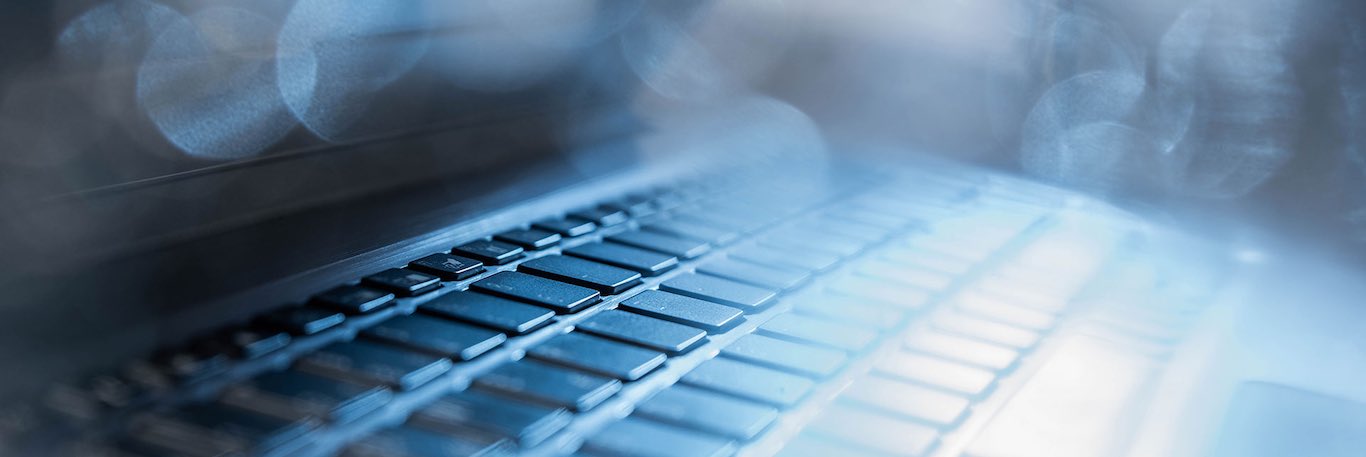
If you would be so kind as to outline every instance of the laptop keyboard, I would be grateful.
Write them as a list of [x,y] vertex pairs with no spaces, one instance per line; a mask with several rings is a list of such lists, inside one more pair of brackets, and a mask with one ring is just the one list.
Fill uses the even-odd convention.
[[662,190],[639,193],[506,230],[370,274],[251,320],[250,324],[172,349],[118,371],[56,390],[47,403],[73,421],[109,423],[97,440],[100,451],[117,455],[329,455],[372,456],[531,455],[647,456],[804,455],[926,455],[1056,323],[1059,297],[1045,297],[1039,306],[1012,302],[986,288],[967,288],[1048,221],[1049,204],[1000,198],[979,178],[935,178],[907,186],[901,178],[857,173],[819,186],[749,176],[690,181]]

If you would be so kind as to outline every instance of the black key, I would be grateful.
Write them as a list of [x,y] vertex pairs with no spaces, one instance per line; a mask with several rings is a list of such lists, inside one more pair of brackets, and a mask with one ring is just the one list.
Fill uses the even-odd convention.
[[706,333],[696,328],[663,320],[619,310],[606,310],[578,323],[575,327],[581,331],[642,346],[672,354],[677,354],[688,350],[705,339]]
[[300,439],[322,424],[316,419],[290,420],[263,415],[217,403],[202,403],[185,406],[165,416],[143,416],[136,418],[130,426],[130,435],[141,444],[180,455],[207,455],[230,454],[235,451],[251,455],[283,455],[299,449],[304,443]]
[[658,232],[680,237],[699,240],[714,245],[725,245],[738,239],[740,235],[733,231],[680,220],[667,220],[645,226],[646,230]]
[[465,291],[455,291],[437,298],[420,306],[417,310],[433,315],[460,320],[490,327],[508,333],[517,335],[527,333],[549,322],[555,313],[543,308],[489,295]]
[[452,364],[449,359],[406,350],[368,341],[352,341],[328,346],[299,360],[300,369],[318,374],[365,383],[379,383],[397,387],[403,390],[410,390],[433,380],[451,369]]
[[528,356],[542,360],[627,381],[638,380],[665,362],[665,355],[659,352],[628,345],[578,332],[573,332],[556,336],[527,350]]
[[471,288],[479,291],[527,302],[549,308],[559,313],[573,313],[600,300],[600,294],[594,290],[518,272],[504,271],[471,284]]
[[877,339],[879,333],[861,327],[790,313],[786,313],[774,317],[759,327],[760,332],[781,338],[810,342],[823,345],[850,352],[859,352],[865,349]]
[[496,234],[493,238],[496,240],[521,246],[526,249],[539,250],[553,246],[561,242],[562,238],[560,234],[548,231],[536,229],[515,229]]
[[547,220],[534,223],[532,227],[561,234],[565,237],[573,237],[585,235],[594,231],[597,229],[597,225],[591,221],[573,218],[559,219]]
[[395,297],[392,293],[361,286],[351,285],[347,285],[334,288],[314,296],[312,299],[315,303],[351,314],[361,314],[376,310],[392,303]]
[[452,250],[452,254],[464,255],[490,265],[500,265],[508,263],[521,257],[524,253],[524,248],[515,245],[498,241],[482,240],[476,240],[457,247]]
[[698,272],[749,284],[774,289],[785,290],[794,288],[804,283],[810,276],[806,273],[796,270],[787,270],[731,259],[717,259],[697,268]]
[[794,374],[753,365],[726,358],[715,358],[705,362],[683,377],[681,382],[698,387],[748,399],[782,408],[792,406],[805,397],[814,384],[812,380]]
[[552,255],[530,260],[519,265],[518,271],[597,290],[602,294],[617,294],[641,283],[641,275],[633,271],[567,256]]
[[506,341],[506,336],[498,332],[456,322],[430,317],[414,315],[394,317],[369,328],[362,333],[364,336],[411,348],[461,360],[470,360],[496,347]]
[[711,301],[746,310],[755,310],[766,305],[776,297],[776,291],[712,276],[690,273],[674,277],[660,284],[660,289],[678,294],[700,299]]
[[181,383],[196,382],[221,373],[226,370],[230,361],[228,355],[224,353],[207,351],[201,348],[187,347],[163,351],[151,357],[153,365],[176,382]]
[[693,259],[710,251],[710,245],[702,241],[678,237],[657,232],[637,230],[622,233],[608,238],[608,240],[614,242],[663,253],[685,259]]
[[815,378],[824,378],[832,375],[847,362],[847,356],[842,352],[837,350],[788,341],[763,335],[751,334],[740,338],[722,350],[722,355],[732,358],[768,367],[796,373]]
[[802,252],[788,252],[768,247],[753,245],[737,249],[728,255],[736,258],[777,268],[795,269],[809,273],[825,272],[835,267],[841,261],[837,255],[819,252],[806,251]]
[[733,308],[697,299],[655,290],[646,290],[620,303],[620,308],[664,320],[701,328],[709,332],[719,332],[743,321],[742,312]]
[[565,254],[583,258],[635,271],[647,276],[655,276],[678,266],[678,260],[673,256],[612,243],[589,243],[565,250]]
[[446,395],[413,414],[410,421],[414,426],[449,433],[458,433],[465,430],[473,430],[516,439],[522,446],[529,447],[536,445],[568,425],[573,416],[565,409],[558,407],[547,407],[474,391],[464,391]]
[[317,417],[336,422],[347,422],[363,416],[379,408],[392,398],[392,391],[386,387],[351,383],[294,370],[287,370],[263,374],[245,382],[225,389],[220,401],[233,406],[287,419],[300,419],[308,417]]
[[734,454],[736,448],[729,440],[686,430],[634,417],[629,417],[610,424],[585,441],[583,448],[593,455],[612,457],[725,457]]
[[621,390],[621,383],[617,380],[553,366],[530,360],[522,360],[517,362],[502,365],[474,380],[473,386],[487,390],[542,403],[569,408],[578,411],[587,411]]
[[283,348],[289,344],[292,339],[288,333],[280,330],[272,330],[240,328],[227,331],[211,344],[216,350],[228,352],[236,357],[247,359],[260,357]]
[[367,285],[391,291],[400,296],[413,296],[432,291],[441,287],[440,278],[435,276],[403,268],[391,268],[365,277],[361,281]]
[[482,263],[476,260],[450,254],[438,253],[421,258],[410,263],[409,268],[438,276],[445,280],[462,280],[472,277],[485,270]]
[[290,307],[267,314],[260,319],[262,325],[271,328],[281,329],[296,335],[309,335],[317,333],[341,324],[345,318],[344,314],[336,311],[308,306],[301,307]]
[[630,219],[625,212],[613,208],[600,206],[600,207],[585,209],[569,213],[569,217],[591,221],[602,227],[608,227],[621,224]]
[[662,391],[636,406],[635,414],[659,421],[742,440],[753,439],[778,417],[778,411],[772,407],[737,399],[682,385],[676,385]]
[[508,441],[480,435],[445,435],[406,426],[401,426],[380,431],[353,444],[342,455],[346,457],[440,457],[473,456],[488,457],[513,455],[514,451]]

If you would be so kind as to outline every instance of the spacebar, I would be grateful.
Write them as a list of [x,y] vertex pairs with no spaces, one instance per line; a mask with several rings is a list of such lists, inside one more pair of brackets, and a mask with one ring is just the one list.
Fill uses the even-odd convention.
[[1057,352],[1016,394],[968,446],[966,456],[977,457],[1091,457],[1122,455],[1142,409],[1142,404],[1156,373],[1157,363],[1146,355],[1112,342],[1088,336],[1076,336],[1060,345]]

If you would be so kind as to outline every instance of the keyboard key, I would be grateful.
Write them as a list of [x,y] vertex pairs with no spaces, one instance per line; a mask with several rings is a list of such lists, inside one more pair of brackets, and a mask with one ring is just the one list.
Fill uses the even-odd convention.
[[651,215],[656,213],[658,209],[651,198],[641,195],[631,195],[617,201],[603,205],[609,208],[625,212],[633,217],[642,217]]
[[924,455],[938,444],[938,431],[928,426],[902,419],[878,414],[865,409],[846,405],[836,404],[826,408],[808,425],[808,429],[812,434],[833,439],[854,448],[863,448],[888,455],[912,457]]
[[486,457],[514,455],[514,451],[508,442],[490,437],[474,434],[452,435],[440,434],[407,426],[401,426],[380,431],[364,438],[348,447],[342,457],[417,457],[472,456]]
[[523,360],[502,365],[474,380],[473,385],[478,388],[528,400],[572,409],[578,411],[589,410],[617,393],[621,388],[621,383],[615,379],[608,378],[557,367],[532,360]]
[[216,403],[202,403],[185,406],[167,415],[146,415],[135,418],[130,426],[130,434],[139,444],[176,455],[231,455],[235,453],[254,455],[284,455],[299,449],[303,444],[301,438],[322,424],[316,419],[288,420],[259,414]]
[[997,371],[1002,371],[1013,367],[1020,355],[1017,350],[1007,347],[929,329],[925,329],[908,335],[905,341],[907,348],[914,351],[937,356]]
[[400,296],[414,296],[429,292],[441,287],[440,277],[403,268],[392,268],[363,278],[361,283],[390,291]]
[[885,261],[871,260],[862,263],[857,269],[859,273],[879,280],[890,281],[898,284],[930,291],[940,291],[949,287],[953,283],[955,276],[949,274],[915,266],[904,266]]
[[847,359],[844,353],[836,350],[787,341],[762,335],[752,334],[744,336],[722,349],[722,355],[728,357],[749,362],[754,364],[796,373],[816,378],[824,378],[833,374],[846,363]]
[[683,376],[682,381],[686,384],[744,398],[779,407],[788,407],[794,405],[804,397],[814,385],[813,381],[800,376],[724,358],[717,358],[706,361],[690,372]]
[[536,228],[560,234],[565,237],[575,237],[585,235],[596,230],[597,226],[594,222],[586,220],[571,218],[558,219],[542,221],[532,224]]
[[583,449],[592,454],[607,457],[724,457],[732,455],[735,451],[734,445],[727,440],[633,417],[629,417],[608,425],[585,441]]
[[856,381],[842,393],[841,398],[854,402],[866,407],[926,422],[945,428],[953,426],[964,417],[971,402],[967,398],[879,376],[865,376]]
[[276,329],[266,329],[236,328],[223,332],[196,345],[196,350],[207,353],[226,353],[238,358],[247,359],[257,358],[281,349],[287,346],[292,340],[290,333]]
[[793,300],[795,310],[801,314],[818,318],[826,318],[831,320],[874,329],[887,330],[899,326],[905,319],[905,311],[900,309],[875,305],[858,298],[827,295],[813,295]]
[[469,257],[489,265],[502,265],[522,257],[524,252],[523,248],[515,245],[498,241],[482,240],[476,240],[454,248],[452,253]]
[[484,270],[482,262],[464,257],[449,254],[437,253],[421,258],[410,263],[408,268],[434,275],[450,281],[467,279],[476,275]]
[[318,304],[351,314],[360,314],[373,311],[392,303],[395,298],[394,294],[366,287],[353,285],[347,285],[334,288],[314,296],[312,300]]
[[879,362],[877,366],[878,370],[890,376],[931,386],[973,397],[978,397],[988,392],[995,382],[995,374],[986,370],[928,356],[906,352],[901,352],[889,356]]
[[776,268],[794,269],[811,274],[829,271],[839,264],[840,258],[834,255],[817,252],[793,252],[789,250],[779,250],[763,246],[751,245],[736,250],[728,256]]
[[414,426],[449,433],[458,433],[469,429],[515,439],[523,446],[534,446],[568,425],[572,417],[564,408],[546,407],[506,398],[494,396],[476,391],[465,391],[445,395],[424,408],[414,413],[410,420]]
[[646,347],[671,354],[676,354],[689,350],[705,339],[706,333],[698,328],[619,310],[605,310],[577,324],[576,328],[581,331]]
[[796,270],[787,270],[731,259],[718,259],[707,263],[697,268],[697,272],[762,287],[780,290],[786,290],[794,288],[806,282],[809,277],[806,273]]
[[336,422],[348,422],[376,410],[392,398],[392,393],[387,387],[351,383],[294,370],[287,370],[262,374],[243,383],[226,388],[221,398],[222,403],[286,419],[300,419],[314,416]]
[[661,290],[695,298],[711,301],[745,310],[756,310],[768,304],[777,296],[776,292],[772,290],[715,277],[692,273],[688,273],[671,278],[660,285]]
[[554,312],[543,308],[489,295],[466,291],[455,291],[439,297],[418,307],[418,311],[437,316],[464,321],[493,328],[506,333],[518,335],[532,331],[549,322],[554,316]]
[[414,315],[393,317],[361,332],[363,336],[414,349],[461,360],[470,360],[498,346],[506,340],[506,336],[495,331],[432,317]]
[[933,297],[931,293],[921,289],[902,286],[883,280],[877,280],[854,276],[833,280],[826,288],[836,294],[874,301],[883,304],[909,310],[922,309],[931,303]]
[[270,313],[261,318],[261,324],[266,327],[285,330],[295,335],[312,335],[341,324],[345,319],[344,314],[336,311],[308,306],[291,307]]
[[751,440],[770,425],[778,417],[778,411],[771,407],[729,397],[682,385],[675,385],[660,392],[637,406],[634,414],[655,420],[740,440]]
[[1037,343],[1040,337],[1039,333],[1029,330],[972,316],[959,312],[938,312],[930,320],[934,327],[949,333],[960,335],[1021,350],[1029,349]]
[[544,249],[559,244],[562,240],[562,236],[558,233],[537,229],[514,229],[494,235],[495,240],[520,246],[525,249],[538,250]]
[[909,248],[890,249],[884,253],[884,258],[891,262],[906,265],[914,265],[954,275],[964,275],[976,264],[971,260],[944,253],[921,249]]
[[850,352],[860,352],[869,347],[879,337],[877,332],[856,326],[809,317],[798,314],[786,313],[774,317],[759,327],[758,332],[775,337],[815,343]]
[[363,383],[377,383],[397,387],[402,390],[410,390],[433,380],[450,369],[453,363],[448,359],[386,346],[378,343],[363,341],[353,341],[330,345],[299,360],[299,369],[313,373]]
[[573,332],[556,336],[527,350],[527,355],[534,358],[627,381],[636,381],[664,363],[665,357],[663,353],[624,344],[578,332]]
[[852,448],[848,445],[810,434],[805,433],[786,443],[781,451],[777,453],[774,457],[826,457],[830,456],[853,457],[883,457],[883,454],[875,454]]
[[702,241],[678,237],[651,231],[636,230],[622,233],[608,238],[609,241],[663,253],[685,259],[690,259],[698,257],[710,251],[710,245]]
[[759,237],[758,244],[785,251],[800,252],[806,252],[815,251],[840,258],[850,258],[856,256],[863,251],[866,245],[860,240],[835,235],[815,233],[798,229],[787,229],[772,233],[768,233]]
[[644,229],[669,235],[702,241],[710,244],[719,246],[726,245],[738,239],[740,234],[730,230],[707,226],[681,220],[666,220],[645,226]]
[[589,243],[565,250],[564,253],[570,255],[631,270],[647,276],[655,276],[678,266],[677,258],[669,255],[611,243]]
[[568,214],[570,217],[594,222],[600,227],[608,227],[621,224],[630,219],[624,211],[603,206],[575,211]]
[[1056,317],[1052,314],[1036,309],[1019,306],[978,294],[966,294],[953,302],[954,306],[965,313],[986,319],[1037,331],[1045,331],[1052,328],[1056,322]]
[[641,282],[641,275],[633,271],[568,256],[551,255],[527,261],[518,266],[518,271],[597,290],[600,294],[616,294],[635,286]]
[[558,313],[572,313],[600,301],[600,294],[594,290],[518,272],[504,271],[471,284],[471,289],[526,302],[552,309]]
[[152,357],[151,361],[155,369],[168,376],[178,383],[188,383],[197,382],[223,372],[228,368],[229,359],[228,355],[220,352],[208,352],[191,347],[161,351]]
[[742,312],[733,308],[705,301],[655,290],[646,290],[620,303],[620,308],[655,318],[701,328],[709,332],[719,332],[743,321]]

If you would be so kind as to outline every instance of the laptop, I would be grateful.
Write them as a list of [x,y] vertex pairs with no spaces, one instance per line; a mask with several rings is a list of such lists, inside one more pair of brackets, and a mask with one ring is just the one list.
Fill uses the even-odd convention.
[[745,89],[786,66],[757,41],[705,41],[705,33],[778,13],[773,7],[632,2],[232,2],[117,0],[32,4],[2,19],[8,36],[0,127],[4,132],[0,334],[0,456],[932,456],[937,457],[1358,455],[1366,434],[1357,265],[1221,218],[1203,208],[1068,188],[897,142],[852,141],[790,103]]

